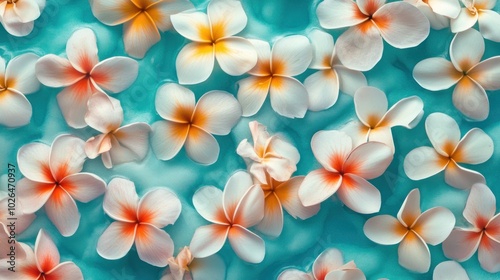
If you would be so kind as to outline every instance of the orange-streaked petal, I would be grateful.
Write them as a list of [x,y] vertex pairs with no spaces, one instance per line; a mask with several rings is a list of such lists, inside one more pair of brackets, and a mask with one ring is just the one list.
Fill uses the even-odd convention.
[[326,169],[332,172],[341,172],[345,161],[346,161],[352,150],[352,139],[345,132],[337,131],[320,131],[315,133],[311,141],[311,147],[316,159]]
[[181,212],[181,202],[175,193],[165,188],[159,188],[148,192],[140,199],[137,211],[137,216],[140,223],[145,223],[153,225],[158,228],[162,228],[168,225],[175,223]]
[[426,132],[433,146],[438,153],[446,157],[451,156],[453,153],[460,140],[460,131],[459,127],[457,123],[454,119],[447,115],[442,113],[431,113],[427,118],[425,122],[425,126]]
[[412,227],[413,231],[416,233],[428,244],[435,246],[443,242],[449,235],[453,229],[455,225],[455,218],[452,212],[446,208],[442,207],[435,207],[426,211],[417,219]]
[[21,203],[22,203],[25,213],[33,213],[37,211],[44,205],[51,195],[55,187],[55,183],[41,183],[32,181],[26,178],[22,178],[17,184],[17,194]]
[[341,268],[344,263],[342,253],[337,249],[333,248],[329,248],[322,252],[316,259],[313,264],[312,271],[315,279],[325,279],[326,275],[330,272]]
[[203,82],[207,80],[211,74],[213,70],[215,62],[215,49],[213,45],[209,43],[201,43],[193,42],[195,43],[190,43],[183,47],[179,53],[176,60],[176,68],[179,84],[195,84]]
[[74,32],[68,40],[66,47],[66,53],[71,64],[75,69],[82,73],[90,73],[96,64],[99,62],[97,45],[96,41],[96,37],[92,29],[87,28],[83,28]]
[[304,85],[307,90],[308,94],[308,109],[312,111],[319,111],[328,109],[336,103],[338,99],[339,93],[339,79],[336,71],[331,69],[322,70],[315,73],[306,78]]
[[[12,90],[13,89],[23,94],[29,94],[38,91],[40,87],[40,83],[36,77],[35,66],[39,58],[39,56],[33,53],[26,53],[15,57],[10,61],[5,70],[4,82],[6,87]],[[0,99],[2,94],[6,94],[4,92],[0,95]],[[0,77],[3,76],[0,72]]]
[[146,12],[142,12],[139,14],[130,21],[126,22],[124,25],[124,37],[125,51],[131,56],[135,58],[143,58],[148,50],[155,44],[160,41],[161,37],[159,32],[154,22]]
[[138,255],[141,260],[154,266],[161,267],[165,267],[168,263],[168,258],[172,257],[174,249],[174,244],[172,240],[169,235],[165,231],[161,230],[154,226],[147,224],[139,224],[137,228],[136,233],[135,243]]
[[89,159],[93,159],[97,157],[102,154],[107,153],[111,148],[111,137],[107,134],[101,134],[94,137],[89,138],[86,142],[85,145],[85,152],[87,156]]
[[57,137],[52,144],[50,155],[50,167],[53,177],[57,183],[59,182],[67,176],[81,171],[86,158],[86,155],[84,149],[85,142],[81,139],[71,135],[65,134]]
[[475,226],[476,229],[480,230],[486,227],[491,218],[495,215],[496,209],[496,200],[494,195],[487,185],[479,183],[472,186],[464,209],[463,214],[466,220],[470,223]]
[[49,161],[50,155],[50,148],[48,145],[41,143],[32,143],[24,145],[20,148],[17,154],[17,160],[21,173],[27,178],[33,181],[47,183],[53,183],[54,180],[50,171]]
[[222,224],[228,224],[228,219],[225,214],[222,202],[223,198],[222,191],[216,187],[210,186],[206,186],[196,191],[193,197],[193,204],[197,212],[205,219],[213,223]]
[[176,1],[159,1],[152,4],[148,6],[147,10],[146,10],[148,14],[153,20],[160,31],[165,32],[171,28],[172,24],[170,20],[170,16],[184,11],[190,9],[194,7],[190,1],[184,0],[178,0]]
[[243,79],[238,82],[238,87],[239,85],[237,96],[242,108],[242,115],[246,117],[255,115],[259,111],[263,104],[268,94],[270,86],[272,79],[271,77],[256,77],[252,76],[247,78]]
[[113,222],[103,233],[100,237],[97,243],[97,251],[100,256],[106,259],[114,260],[119,259],[125,256],[129,251],[134,243],[135,238],[136,234],[137,224],[135,223],[119,222]]
[[321,26],[328,29],[333,29],[347,27],[356,25],[368,20],[368,15],[362,13],[358,6],[354,1],[350,0],[326,0],[319,4],[316,12]]
[[184,37],[192,41],[197,42],[213,43],[211,32],[209,20],[207,15],[201,12],[193,12],[189,13],[185,12],[183,13],[179,13],[171,16],[171,21],[173,26],[178,33]]
[[380,210],[381,202],[381,195],[379,190],[365,179],[356,175],[352,174],[347,174],[343,176],[342,185],[338,188],[337,194],[339,198],[348,208],[359,213],[365,214],[369,214],[377,212]]
[[342,171],[346,173],[354,174],[365,179],[373,179],[382,175],[386,170],[392,161],[393,157],[393,153],[390,147],[379,142],[369,142],[360,145],[353,150],[345,162]]
[[211,29],[212,37],[214,41],[223,38],[234,35],[242,31],[245,27],[247,23],[247,17],[240,1],[224,0],[210,2],[207,8],[207,12],[210,23]]
[[257,63],[254,68],[249,71],[248,73],[255,76],[268,76],[272,75],[270,66],[271,60],[271,48],[268,42],[260,40],[252,39],[247,40],[254,46],[257,53]]
[[412,189],[406,197],[402,204],[402,205],[397,215],[398,220],[406,227],[410,227],[414,224],[417,219],[421,214],[420,203],[420,193],[419,189]]
[[159,88],[156,95],[155,106],[158,113],[163,119],[179,123],[187,123],[191,122],[192,117],[195,107],[195,96],[193,92],[187,88],[173,83],[167,83]]
[[87,126],[85,119],[85,115],[87,112],[87,105],[88,101],[93,94],[96,90],[92,84],[89,79],[82,79],[74,84],[66,88],[57,95],[57,100],[61,111],[68,125],[74,128],[82,128]]
[[52,270],[45,274],[44,275],[45,280],[61,280],[65,279],[84,280],[83,275],[81,270],[77,265],[72,262],[65,262],[58,265]]
[[469,70],[474,66],[479,63],[484,53],[485,49],[485,44],[481,34],[477,30],[473,29],[469,29],[465,31],[456,34],[451,43],[450,48],[450,57],[452,62],[457,70],[465,72]]
[[48,272],[58,265],[60,261],[60,257],[59,252],[51,237],[42,229],[38,233],[36,240],[34,249],[35,255],[36,264],[40,272],[44,273]]
[[430,147],[424,146],[415,149],[409,152],[406,156],[404,160],[404,169],[405,173],[410,179],[415,180],[421,180],[432,176],[444,170],[450,161],[448,158],[441,155],[437,153],[435,149]]
[[151,145],[154,152],[157,158],[161,160],[167,160],[171,159],[176,156],[183,146],[187,138],[190,126],[186,124],[180,124],[175,122],[167,121],[158,121],[152,125]]
[[278,197],[274,193],[270,193],[265,199],[264,216],[262,220],[256,227],[259,231],[263,233],[272,237],[277,237],[281,234],[283,227],[283,209]]
[[305,178],[299,189],[298,194],[300,200],[304,206],[308,207],[319,204],[330,197],[338,190],[342,183],[342,177],[340,174],[323,169],[318,169],[309,173]]
[[424,88],[429,90],[436,91],[447,89],[451,87],[457,83],[463,77],[463,73],[456,69],[454,65],[449,61],[441,57],[436,57],[434,58],[429,58],[421,61],[414,67],[413,72],[413,76],[417,83]]
[[137,221],[137,210],[139,198],[136,192],[134,183],[128,180],[120,178],[115,178],[109,182],[108,189],[105,194],[103,204],[103,208],[106,214],[116,220],[126,222],[133,223]]
[[254,46],[246,39],[238,37],[232,37],[219,40],[215,44],[215,56],[222,70],[226,73],[232,76],[239,76],[254,68],[257,62],[257,53]]
[[102,179],[95,175],[90,173],[78,173],[65,177],[60,183],[61,187],[73,198],[84,203],[86,203],[94,199],[103,194],[106,190],[106,183]]
[[197,258],[204,258],[212,255],[218,252],[223,246],[227,238],[230,227],[226,225],[222,225],[212,224],[213,225],[202,226],[196,229],[189,246],[194,257]]
[[313,55],[313,48],[307,37],[300,35],[291,35],[277,40],[273,47],[271,55],[271,70],[273,74],[285,76],[295,76],[304,72],[311,63]]
[[408,233],[400,244],[398,248],[398,254],[399,264],[404,267],[412,271],[420,273],[424,273],[428,271],[430,267],[430,253],[428,248],[424,241],[420,237],[412,231],[409,231]]
[[113,93],[118,93],[130,87],[135,81],[138,75],[139,64],[133,59],[126,57],[113,57],[108,59],[104,60],[97,64],[95,66],[90,73],[93,81],[100,87]]
[[81,73],[76,70],[67,59],[61,58],[52,54],[44,56],[37,61],[35,68],[35,72],[37,77],[41,83],[47,86],[52,87],[64,87],[72,85],[84,78],[84,74]]
[[216,135],[225,135],[229,134],[234,125],[239,121],[242,113],[241,106],[233,95],[223,91],[210,91],[202,96],[199,100],[194,111],[191,123],[195,126],[201,128],[207,132]]
[[374,87],[369,86],[358,89],[354,95],[354,101],[356,113],[360,121],[366,126],[370,128],[376,128],[379,123],[388,110],[388,103],[387,98],[384,92]]
[[274,111],[283,116],[290,118],[303,118],[307,112],[308,106],[308,95],[307,90],[304,85],[294,78],[288,77],[281,77],[277,76],[272,78],[270,89],[270,95],[271,105]]
[[80,219],[80,214],[78,210],[77,206],[74,200],[67,191],[60,187],[56,187],[50,197],[45,204],[45,210],[49,218],[63,236],[67,237],[73,235],[78,228]]
[[493,154],[494,148],[494,144],[492,139],[482,130],[478,128],[473,128],[461,139],[453,154],[453,159],[457,162],[472,164],[480,164],[485,162],[490,159]]
[[260,263],[264,259],[265,253],[265,245],[263,240],[257,235],[249,231],[249,230],[238,225],[234,225],[234,226],[230,228],[228,236],[231,246],[237,255],[243,260],[247,262],[254,263]]
[[223,207],[228,219],[233,222],[236,210],[242,199],[249,190],[254,184],[252,178],[250,174],[244,171],[238,171],[231,175],[231,176],[226,183],[223,193]]
[[97,19],[105,24],[113,26],[121,24],[130,20],[136,16],[141,10],[129,0],[93,0],[91,3],[92,12]]
[[442,246],[444,254],[447,258],[451,258],[461,262],[469,259],[476,251],[483,235],[482,233],[476,230],[470,229],[455,228],[451,233],[448,238],[444,241]]
[[380,215],[368,219],[363,228],[364,233],[368,239],[379,244],[386,245],[391,245],[400,243],[408,232],[408,229],[398,221],[398,219],[388,215]]
[[479,262],[482,268],[487,271],[491,273],[495,273],[500,272],[500,243],[487,237],[483,235],[483,237],[480,243],[478,250],[478,256]]
[[472,68],[467,74],[470,78],[478,83],[482,87],[486,90],[496,90],[500,89],[500,56],[496,56],[488,59],[484,60]]
[[292,178],[287,181],[280,184],[276,187],[274,192],[280,201],[283,207],[290,215],[296,219],[299,218],[303,220],[307,219],[317,214],[320,208],[320,204],[307,207],[303,206],[302,202],[300,201],[299,194],[299,189],[305,177],[303,176],[298,176]]
[[264,216],[264,207],[265,203],[264,198],[264,193],[262,189],[259,185],[254,185],[250,187],[240,199],[235,210],[234,211],[234,215],[232,219],[233,224],[238,224],[243,227],[248,228],[253,226],[261,222]]
[[468,118],[476,121],[480,121],[484,120],[488,117],[490,109],[489,100],[487,95],[484,89],[476,82],[467,76],[465,76],[458,83],[455,88],[453,92],[452,98],[453,104],[460,112]]
[[216,139],[209,133],[195,126],[191,126],[186,140],[185,147],[187,155],[194,161],[201,164],[208,165],[215,163],[217,160],[219,155],[220,149],[219,145]]

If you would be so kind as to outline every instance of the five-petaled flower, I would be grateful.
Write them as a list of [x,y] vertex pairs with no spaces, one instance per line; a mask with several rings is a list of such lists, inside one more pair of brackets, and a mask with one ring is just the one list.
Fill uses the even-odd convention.
[[475,171],[461,167],[457,163],[478,164],[485,162],[492,156],[494,148],[493,140],[483,131],[478,128],[474,128],[467,132],[464,137],[460,140],[460,130],[458,124],[450,117],[442,113],[433,113],[427,117],[425,124],[425,129],[433,147],[426,146],[417,148],[413,150],[405,157],[404,164],[404,170],[407,176],[413,180],[419,180],[427,178],[445,170],[445,182],[451,186],[462,189],[470,188],[475,183],[485,183],[485,178],[479,173]]
[[478,22],[480,32],[485,39],[491,40],[496,42],[500,42],[500,14],[492,10],[496,4],[496,0],[461,0],[465,7],[462,8],[458,17],[451,19],[450,25],[452,33],[458,33],[470,29]]
[[455,225],[455,218],[452,212],[446,208],[442,207],[435,207],[421,213],[420,204],[420,193],[418,189],[413,189],[406,198],[397,215],[397,219],[389,215],[380,215],[369,219],[365,224],[363,229],[366,236],[371,240],[379,244],[388,245],[400,244],[398,248],[398,256],[400,265],[415,272],[424,273],[430,269],[431,257],[427,243],[434,246],[443,242],[449,235]]
[[25,36],[32,32],[34,25],[34,21],[39,18],[45,6],[46,2],[45,0],[0,0],[0,22],[8,33],[14,36],[19,37]]
[[185,280],[200,279],[221,280],[225,280],[225,273],[226,269],[224,261],[217,255],[213,255],[205,258],[199,259],[194,258],[189,248],[190,247],[184,247],[175,258],[171,256],[168,260],[168,266],[160,280]]
[[404,0],[404,1],[413,5],[419,9],[428,19],[432,28],[438,30],[449,27],[450,23],[450,19],[457,18],[460,13],[461,6],[458,0]]
[[128,253],[134,242],[140,259],[154,266],[163,267],[168,264],[168,259],[173,256],[174,244],[169,234],[160,229],[176,222],[181,212],[181,202],[173,192],[163,187],[148,191],[140,200],[136,192],[134,183],[128,180],[120,178],[115,178],[110,182],[104,198],[103,207],[106,214],[115,220],[103,233],[97,242],[97,251],[100,256],[107,259],[113,260],[122,258]]
[[104,193],[106,184],[103,180],[91,173],[81,173],[86,157],[84,150],[84,141],[71,135],[59,135],[50,146],[42,143],[30,143],[20,148],[17,155],[17,159],[20,170],[25,177],[18,182],[17,189],[17,194],[25,213],[34,213],[43,206],[49,218],[63,236],[70,236],[74,234],[79,226],[80,216],[75,199],[85,203],[90,201]]

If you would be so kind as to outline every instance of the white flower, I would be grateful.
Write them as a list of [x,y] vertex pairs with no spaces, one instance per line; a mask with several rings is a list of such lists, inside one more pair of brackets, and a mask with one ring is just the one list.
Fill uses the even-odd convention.
[[451,20],[450,24],[452,32],[455,33],[462,32],[471,28],[478,22],[480,32],[485,39],[491,40],[496,42],[500,42],[500,14],[493,10],[496,4],[496,0],[461,0],[465,7],[461,9],[460,13],[457,18]]
[[45,6],[45,0],[0,0],[0,22],[8,33],[14,36],[20,37],[25,36],[32,32],[34,25],[34,21],[39,18]]

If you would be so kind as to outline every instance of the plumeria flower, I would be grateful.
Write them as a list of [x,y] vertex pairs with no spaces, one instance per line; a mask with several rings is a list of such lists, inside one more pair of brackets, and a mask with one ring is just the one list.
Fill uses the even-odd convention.
[[426,39],[430,31],[430,22],[417,8],[406,2],[397,2],[385,3],[385,0],[359,0],[355,2],[351,0],[325,0],[318,5],[317,14],[321,26],[328,29],[350,28],[337,39],[336,50],[339,59],[344,66],[353,70],[366,71],[372,69],[382,57],[384,40],[393,47],[401,49],[415,47]]
[[40,84],[35,75],[35,64],[39,57],[32,53],[26,53],[13,58],[7,65],[4,59],[0,56],[0,125],[4,125],[10,127],[17,127],[25,125],[30,122],[32,114],[32,107],[25,95],[39,91]]
[[469,278],[464,268],[458,263],[454,261],[444,261],[437,265],[434,270],[433,275],[433,280],[469,280]]
[[190,251],[189,247],[184,247],[174,259],[174,257],[168,258],[168,266],[160,280],[189,280],[196,279],[224,280],[226,268],[222,259],[216,255],[200,259],[195,259]]
[[254,116],[260,109],[269,93],[271,104],[274,111],[283,116],[290,118],[303,118],[308,108],[308,95],[307,90],[302,83],[293,77],[305,72],[312,60],[313,53],[313,49],[307,37],[299,35],[294,35],[278,39],[271,50],[269,43],[259,40],[250,40],[257,50],[258,56],[258,61],[254,68],[249,71],[250,77],[244,79],[238,82],[239,87],[237,95],[239,101],[243,109],[243,116]]
[[160,229],[176,222],[181,212],[181,203],[177,196],[171,191],[163,187],[148,191],[140,200],[136,192],[134,183],[128,180],[119,178],[115,178],[110,182],[104,198],[103,207],[106,214],[115,220],[103,233],[99,239],[97,245],[97,251],[99,255],[106,259],[114,260],[124,257],[130,250],[134,242],[140,259],[154,266],[163,267],[168,264],[168,259],[173,256],[174,244],[169,234]]
[[260,186],[253,184],[251,176],[247,173],[242,171],[238,171],[230,177],[223,191],[212,186],[207,186],[200,189],[193,195],[193,204],[198,213],[205,219],[214,224],[203,226],[197,228],[189,246],[194,257],[199,258],[204,258],[212,255],[218,252],[223,246],[228,238],[234,251],[242,260],[252,263],[260,263],[264,259],[265,253],[265,245],[263,240],[257,235],[247,229],[257,224],[264,218],[264,194]]
[[333,131],[319,131],[312,137],[311,144],[313,154],[322,167],[309,173],[305,178],[299,189],[299,197],[305,207],[321,203],[335,193],[346,206],[359,213],[366,214],[378,212],[381,205],[381,195],[379,190],[367,181],[383,174],[393,159],[393,153],[387,145],[377,142],[370,142],[362,144],[354,148],[352,138],[344,132],[332,130]]
[[0,0],[0,22],[8,33],[14,36],[19,37],[25,36],[32,32],[34,25],[34,21],[39,18],[45,6],[46,0]]
[[315,260],[312,267],[312,273],[306,273],[296,269],[288,269],[284,271],[278,276],[277,280],[337,280],[341,279],[360,280],[365,280],[366,278],[362,271],[358,269],[353,261],[344,264],[342,253],[337,249],[333,248],[329,248],[322,252]]
[[103,133],[89,139],[85,145],[85,151],[88,157],[93,159],[100,155],[104,164],[107,168],[111,168],[115,165],[123,163],[135,161],[137,162],[143,160],[146,156],[149,149],[148,138],[151,129],[147,123],[134,123],[121,127],[123,120],[123,111],[119,101],[102,93],[98,92],[90,98],[88,105],[88,112],[85,117],[86,123],[91,127]]
[[207,165],[212,164],[218,159],[220,149],[217,141],[212,135],[228,135],[232,128],[239,120],[241,116],[241,108],[235,97],[225,91],[210,91],[203,95],[196,104],[194,93],[185,87],[175,84],[165,84],[158,89],[155,102],[157,112],[164,120],[158,121],[152,125],[152,147],[157,157],[162,160],[168,160],[177,155],[180,150],[184,145],[189,157],[196,162]]
[[397,219],[389,215],[381,215],[370,218],[365,224],[363,229],[366,236],[374,242],[384,245],[393,245],[399,243],[398,254],[399,264],[408,269],[420,273],[424,273],[428,271],[430,267],[431,257],[427,244],[437,245],[443,242],[450,234],[455,224],[455,218],[452,212],[446,208],[442,207],[435,207],[421,213],[420,204],[420,193],[418,189],[413,189],[406,198],[397,215]]
[[456,85],[453,92],[452,99],[454,106],[463,114],[467,117],[473,120],[480,121],[485,120],[489,114],[489,102],[485,90],[496,90],[500,89],[500,55],[481,61],[485,48],[484,41],[479,32],[474,29],[469,30],[456,34],[451,43],[450,50],[450,54],[451,62],[443,58],[439,57],[426,59],[418,63],[413,70],[413,77],[423,88],[433,91],[444,90]]
[[485,39],[491,40],[496,42],[500,42],[500,29],[498,28],[500,25],[500,16],[497,12],[493,10],[496,4],[496,0],[461,0],[465,7],[461,9],[460,13],[457,18],[451,20],[450,24],[452,33],[462,32],[471,28],[478,22],[480,32]]
[[219,65],[224,72],[233,76],[238,76],[243,74],[255,66],[257,59],[257,54],[255,49],[249,41],[243,38],[234,36],[245,28],[247,23],[247,17],[240,1],[228,0],[212,0],[208,5],[207,10],[207,14],[201,12],[181,13],[171,16],[172,25],[179,34],[192,41],[193,41],[182,48],[177,57],[176,62],[176,67],[178,79],[180,84],[195,84],[203,82],[208,79],[213,70],[216,58]]
[[362,87],[354,94],[354,102],[356,113],[360,121],[349,124],[344,130],[353,137],[354,147],[369,141],[381,142],[392,148],[393,153],[395,150],[393,138],[391,131],[392,127],[401,126],[410,129],[414,128],[420,121],[423,115],[423,102],[419,97],[415,96],[402,99],[388,109],[388,102],[385,93],[378,89],[373,87]]
[[266,172],[266,181],[262,182],[255,180],[257,185],[258,183],[264,192],[265,197],[264,212],[264,219],[255,227],[261,232],[273,237],[279,236],[282,232],[284,220],[283,213],[283,208],[295,219],[299,218],[303,220],[307,219],[317,214],[320,208],[320,205],[315,205],[307,207],[303,206],[298,196],[298,190],[305,177],[303,176],[297,176],[283,182],[277,181],[268,174]]
[[432,176],[444,170],[446,183],[456,188],[464,189],[469,188],[475,183],[485,183],[485,178],[479,173],[475,171],[461,167],[458,163],[475,164],[479,164],[485,162],[492,156],[494,148],[493,140],[483,131],[478,128],[474,128],[467,132],[464,137],[460,140],[460,132],[458,124],[449,116],[441,113],[433,113],[427,117],[425,124],[426,131],[433,147],[426,146],[417,148],[413,150],[405,157],[404,164],[404,169],[407,176],[413,180],[421,180]]
[[75,199],[84,203],[91,201],[105,192],[105,182],[94,174],[81,172],[86,158],[84,150],[84,141],[71,135],[59,135],[50,146],[42,143],[33,143],[27,144],[20,148],[17,155],[17,159],[20,170],[25,177],[18,182],[17,189],[17,194],[25,213],[34,213],[44,206],[48,217],[63,236],[70,236],[74,234],[79,226],[80,216]]
[[4,279],[21,280],[38,280],[42,279],[51,280],[65,280],[69,279],[80,280],[84,280],[82,272],[76,264],[70,261],[60,263],[60,255],[58,250],[52,239],[41,229],[38,234],[36,240],[34,250],[24,243],[17,243],[18,248],[22,250],[22,257],[19,256],[14,273],[2,267],[0,271],[0,278]]
[[87,126],[84,118],[87,111],[87,104],[90,98],[95,92],[105,90],[115,93],[121,92],[129,87],[135,80],[138,74],[138,63],[133,59],[126,57],[112,57],[99,62],[95,33],[90,29],[84,28],[75,31],[69,39],[66,46],[66,54],[69,59],[66,59],[50,54],[40,58],[36,65],[36,74],[41,83],[50,87],[64,87],[66,88],[57,95],[57,99],[65,120],[71,127],[80,128]]
[[165,32],[171,28],[170,16],[177,13],[193,8],[193,5],[188,0],[170,0],[166,1],[160,0],[117,0],[113,1],[105,0],[90,0],[92,11],[94,15],[98,20],[107,25],[112,26],[123,24],[123,38],[126,52],[131,56],[137,58],[143,58],[148,50],[154,45],[160,41],[161,37],[159,31]]
[[287,181],[297,169],[296,165],[300,159],[300,155],[298,151],[294,146],[283,139],[278,135],[271,136],[265,126],[256,121],[249,122],[250,131],[253,139],[253,146],[245,139],[241,141],[237,148],[237,153],[246,161],[250,173],[254,176],[261,182],[267,182],[267,174],[277,181]]
[[478,257],[481,267],[485,270],[491,273],[496,273],[500,271],[500,213],[495,215],[496,211],[496,198],[490,189],[484,184],[479,183],[472,186],[472,187],[463,212],[463,216],[472,227],[463,228],[459,227],[455,228],[447,239],[443,242],[443,250],[446,257],[454,259],[461,262],[470,259],[475,252],[478,251]]
[[308,34],[314,49],[313,55],[313,59],[309,67],[318,71],[310,76],[303,82],[307,90],[309,98],[309,110],[318,111],[328,109],[336,103],[339,95],[339,90],[352,96],[358,88],[367,85],[367,81],[363,73],[349,69],[342,65],[336,54],[333,37],[329,34],[318,29],[315,29]]
[[432,28],[438,30],[449,27],[450,23],[450,19],[457,18],[460,13],[461,9],[460,4],[458,0],[403,0],[417,7],[428,19]]
[[[0,200],[0,209],[5,209],[2,211],[0,211],[0,233],[3,229],[8,236],[15,236],[25,231],[31,224],[35,219],[36,215],[32,213],[24,213],[24,209],[19,201],[15,201],[15,199],[8,196]],[[16,215],[12,217],[7,209],[9,209],[8,204],[12,201],[16,202],[16,206],[14,214]],[[15,227],[11,228],[10,225],[13,220],[9,220],[9,218],[16,218],[15,223]],[[6,257],[2,253],[1,257]],[[6,245],[1,247],[7,247]]]

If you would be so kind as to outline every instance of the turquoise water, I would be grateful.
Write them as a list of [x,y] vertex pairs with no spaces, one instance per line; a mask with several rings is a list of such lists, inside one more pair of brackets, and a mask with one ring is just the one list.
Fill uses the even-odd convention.
[[[172,160],[165,162],[157,160],[151,150],[144,162],[119,165],[111,170],[105,169],[100,158],[87,161],[83,170],[100,175],[107,183],[115,176],[124,176],[135,182],[139,196],[156,186],[166,186],[176,192],[183,204],[182,213],[176,224],[165,228],[174,241],[177,253],[182,247],[188,245],[196,228],[206,222],[194,209],[191,199],[195,191],[203,185],[213,185],[222,188],[230,175],[236,170],[245,168],[245,163],[235,152],[237,144],[244,138],[251,138],[247,123],[254,119],[268,126],[270,131],[283,134],[299,149],[301,156],[296,175],[303,175],[319,167],[311,152],[310,139],[316,131],[324,129],[338,129],[351,119],[356,119],[352,97],[341,93],[338,103],[324,112],[308,112],[304,119],[288,119],[273,113],[268,100],[257,115],[242,119],[228,136],[216,137],[221,147],[221,153],[217,162],[210,166],[201,166],[189,160],[183,150]],[[286,267],[294,266],[300,269],[310,269],[313,260],[326,248],[333,247],[340,249],[346,261],[353,260],[369,279],[431,279],[433,268],[445,259],[440,245],[430,247],[432,257],[431,270],[425,274],[415,274],[399,266],[397,260],[397,246],[384,246],[373,243],[364,236],[362,229],[365,221],[373,215],[360,215],[342,206],[335,197],[324,202],[318,215],[306,221],[295,220],[286,213],[283,234],[275,240],[263,237],[266,242],[266,256],[262,264],[254,265],[241,261],[227,243],[219,254],[227,265],[227,279],[274,279]],[[463,136],[472,127],[481,127],[500,147],[500,96],[499,92],[489,92],[491,112],[488,120],[478,123],[466,122],[451,103],[451,90],[431,92],[421,88],[413,79],[411,73],[416,63],[428,57],[448,56],[449,45],[453,36],[449,30],[432,31],[428,39],[415,49],[399,50],[385,44],[383,58],[374,69],[365,73],[369,84],[384,90],[391,105],[405,97],[417,95],[424,100],[425,117],[433,112],[444,112],[459,122]],[[86,204],[77,202],[82,217],[78,231],[71,237],[62,237],[46,216],[43,209],[37,212],[37,220],[17,239],[32,245],[41,226],[51,235],[60,251],[63,260],[72,260],[81,268],[86,279],[157,279],[163,270],[140,261],[134,248],[124,259],[113,261],[102,259],[95,250],[97,240],[112,220],[103,213],[101,197]],[[51,53],[64,56],[66,41],[77,28],[89,27],[96,33],[100,59],[125,54],[122,39],[122,26],[108,27],[93,18],[88,1],[65,0],[49,1],[43,13],[35,23],[35,29],[28,37],[14,38],[0,28],[0,55],[8,60],[14,56],[30,51],[42,56]],[[464,225],[462,212],[468,193],[446,185],[442,174],[417,182],[409,180],[404,173],[402,163],[405,155],[414,148],[430,144],[422,122],[411,132],[403,128],[393,128],[396,150],[394,160],[385,174],[371,182],[381,190],[383,203],[380,213],[395,215],[409,191],[414,188],[420,188],[423,210],[440,205],[451,209],[457,218],[457,225]],[[139,77],[130,88],[117,95],[124,109],[124,124],[141,121],[151,124],[160,119],[153,106],[157,88],[164,83],[176,81],[175,57],[187,40],[174,32],[162,33],[162,40],[149,50],[144,59],[140,60]],[[65,133],[73,134],[85,140],[99,133],[90,128],[78,130],[69,128],[62,117],[55,97],[60,90],[42,86],[40,91],[28,96],[33,108],[33,118],[29,125],[15,129],[0,128],[0,174],[7,174],[7,163],[15,163],[17,150],[24,144],[39,141],[50,144],[57,135]],[[249,19],[247,27],[240,35],[249,38],[260,38],[271,42],[284,35],[297,34],[306,35],[311,28],[319,26],[315,13],[318,0],[242,0]],[[220,89],[236,94],[236,84],[243,77],[230,77],[216,67],[209,81],[190,87],[198,98],[208,90]],[[497,148],[490,161],[472,168],[482,173],[496,196],[500,197],[500,177],[497,170],[500,165],[500,152]],[[462,264],[472,279],[498,279],[500,275],[489,274],[481,269],[476,255]],[[500,44],[486,41],[485,58],[500,54]],[[191,1],[200,9],[206,7],[208,1]],[[302,81],[314,71],[309,70],[298,78]],[[336,39],[343,30],[330,31]],[[6,180],[3,176],[0,183],[5,187]],[[494,9],[500,12],[500,3]]]

